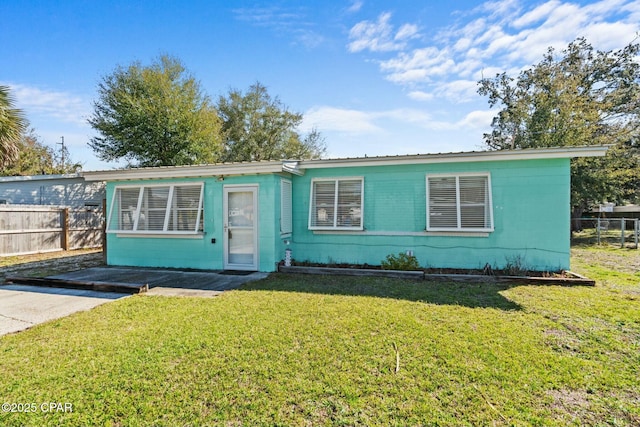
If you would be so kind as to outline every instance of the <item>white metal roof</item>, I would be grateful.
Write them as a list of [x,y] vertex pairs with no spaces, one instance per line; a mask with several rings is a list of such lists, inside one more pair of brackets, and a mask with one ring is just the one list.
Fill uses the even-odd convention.
[[452,163],[521,160],[565,158],[604,156],[610,146],[580,146],[578,147],[557,147],[547,148],[464,152],[386,156],[307,160],[258,161],[184,166],[169,166],[100,171],[86,171],[80,173],[87,181],[112,181],[150,179],[240,175],[249,175],[286,172],[298,175],[302,175],[306,169],[364,166],[379,166],[409,164]]
[[41,175],[17,176],[6,176],[0,177],[0,182],[12,182],[35,181],[55,180],[62,179],[68,179],[81,178],[81,175],[78,173],[73,173],[71,174],[63,174]]

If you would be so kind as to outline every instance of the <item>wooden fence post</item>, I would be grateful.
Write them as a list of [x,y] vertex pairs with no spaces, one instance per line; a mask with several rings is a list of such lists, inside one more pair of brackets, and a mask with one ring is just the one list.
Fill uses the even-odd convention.
[[69,243],[70,241],[69,236],[70,232],[69,227],[69,208],[62,208],[62,230],[61,243],[62,249],[66,251],[69,250]]

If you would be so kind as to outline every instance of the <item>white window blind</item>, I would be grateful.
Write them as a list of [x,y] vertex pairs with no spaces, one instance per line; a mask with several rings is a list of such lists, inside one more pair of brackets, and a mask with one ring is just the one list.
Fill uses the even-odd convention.
[[152,185],[140,186],[124,186],[115,188],[109,213],[107,228],[108,232],[152,234],[161,233],[171,234],[186,233],[196,233],[203,230],[203,209],[202,200],[204,183],[189,184]]
[[362,220],[363,204],[363,178],[341,178],[339,179],[325,179],[313,180],[311,184],[311,196],[309,222],[309,229],[350,229],[363,230]]
[[292,185],[291,181],[285,180],[281,180],[281,206],[280,229],[281,234],[288,234],[292,232]]
[[478,175],[463,175],[438,176],[427,176],[427,230],[456,231],[493,231],[493,222],[491,204],[490,179],[488,174]]

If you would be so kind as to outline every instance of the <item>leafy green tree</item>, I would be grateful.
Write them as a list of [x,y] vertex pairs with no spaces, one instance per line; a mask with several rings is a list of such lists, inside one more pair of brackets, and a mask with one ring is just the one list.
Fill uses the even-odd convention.
[[571,42],[558,58],[553,48],[549,48],[540,63],[522,72],[515,78],[504,73],[480,81],[479,94],[488,96],[490,106],[502,106],[492,122],[492,132],[483,136],[489,149],[505,149],[609,144],[613,146],[605,158],[581,158],[572,161],[572,204],[574,217],[578,217],[590,206],[606,200],[619,203],[638,200],[640,180],[640,141],[640,65],[637,61],[640,45],[634,42],[617,51],[596,51],[583,37]]
[[61,160],[63,153],[48,146],[41,141],[33,128],[29,128],[24,132],[16,145],[18,152],[17,157],[11,162],[0,168],[0,175],[5,176],[18,176],[71,173],[77,172],[82,168],[81,164],[73,162],[70,157],[67,147],[63,147],[65,160],[64,165]]
[[324,140],[318,131],[314,129],[304,138],[296,130],[303,118],[303,114],[291,112],[278,98],[272,98],[269,94],[266,87],[259,83],[254,83],[245,94],[238,90],[230,90],[227,96],[220,96],[217,105],[218,111],[223,122],[222,131],[224,146],[223,161],[250,161],[295,158],[305,159],[320,158],[326,151]]
[[125,160],[136,166],[160,166],[211,163],[218,160],[222,151],[220,131],[221,122],[209,98],[202,92],[199,82],[189,73],[178,59],[164,55],[149,66],[143,66],[138,61],[126,67],[119,66],[111,74],[104,76],[98,86],[98,99],[93,103],[94,111],[88,122],[101,135],[91,139],[89,145],[100,159],[107,161]]
[[18,153],[18,145],[22,134],[26,127],[26,121],[21,110],[14,107],[14,98],[10,95],[8,86],[0,86],[0,167],[4,167],[16,160]]

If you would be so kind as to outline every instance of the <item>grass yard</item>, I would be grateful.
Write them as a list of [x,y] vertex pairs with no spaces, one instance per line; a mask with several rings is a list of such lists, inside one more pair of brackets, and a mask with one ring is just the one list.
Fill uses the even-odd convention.
[[[415,282],[391,279],[276,275],[212,299],[134,296],[0,339],[0,402],[34,405],[36,412],[0,412],[0,425],[81,425],[134,426],[157,425],[283,426],[532,425],[640,425],[640,251],[581,249],[573,250],[573,269],[598,281],[597,287],[519,286]],[[41,405],[47,402],[71,403],[73,412],[43,412]]]

